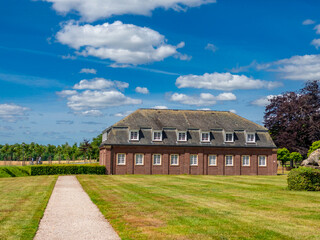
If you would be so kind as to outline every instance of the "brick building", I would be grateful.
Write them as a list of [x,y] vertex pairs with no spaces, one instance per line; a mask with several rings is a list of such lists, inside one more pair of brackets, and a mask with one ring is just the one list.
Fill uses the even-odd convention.
[[267,129],[259,125],[230,112],[216,111],[170,110],[140,109],[103,131],[103,139],[100,148],[100,164],[105,165],[107,170],[107,174],[192,174],[215,175],[277,175],[277,160],[276,147],[271,138]]

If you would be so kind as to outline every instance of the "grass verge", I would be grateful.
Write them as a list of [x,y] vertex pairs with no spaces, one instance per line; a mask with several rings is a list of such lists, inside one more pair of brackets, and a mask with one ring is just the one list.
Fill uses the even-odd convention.
[[47,204],[55,184],[57,176],[40,176],[38,177],[3,178],[0,179],[0,239],[33,239],[38,227],[39,222],[42,217]]
[[171,176],[124,175],[106,176],[81,175],[77,177],[85,190],[104,215],[110,222],[122,239],[320,239],[320,192],[300,192],[287,190],[286,176],[191,176],[187,175]]

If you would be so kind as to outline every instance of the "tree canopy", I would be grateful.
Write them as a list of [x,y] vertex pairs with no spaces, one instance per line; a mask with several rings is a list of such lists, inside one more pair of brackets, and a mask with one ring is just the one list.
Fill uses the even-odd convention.
[[318,81],[308,81],[302,89],[296,92],[286,92],[280,95],[274,97],[270,100],[270,104],[266,108],[264,118],[264,124],[269,130],[272,138],[277,146],[281,148],[285,147],[291,152],[298,152],[305,156],[307,154],[308,150],[312,143],[320,139],[320,89]]

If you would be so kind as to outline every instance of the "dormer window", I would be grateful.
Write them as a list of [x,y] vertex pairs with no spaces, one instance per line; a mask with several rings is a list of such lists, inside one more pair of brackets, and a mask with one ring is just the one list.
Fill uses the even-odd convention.
[[210,133],[208,132],[201,132],[201,142],[210,142]]
[[105,132],[104,134],[103,132],[102,138],[102,142],[106,141],[107,139],[107,132]]
[[139,139],[139,131],[137,130],[134,130],[130,131],[130,140],[133,141],[138,141]]
[[185,131],[180,131],[179,133],[178,131],[177,141],[187,141],[187,132]]
[[247,133],[246,138],[247,142],[250,143],[255,143],[255,134],[253,133]]
[[153,131],[153,136],[152,140],[155,141],[162,141],[162,131]]
[[226,133],[225,136],[225,142],[234,142],[234,134],[232,133]]

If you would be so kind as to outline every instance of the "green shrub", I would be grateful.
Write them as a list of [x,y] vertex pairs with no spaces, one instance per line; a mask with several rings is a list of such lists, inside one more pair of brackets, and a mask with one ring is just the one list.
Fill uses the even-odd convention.
[[307,167],[299,167],[301,168],[294,169],[289,172],[287,180],[288,184],[288,188],[291,190],[295,190],[316,191],[320,191],[320,170],[315,169]]
[[0,177],[18,177],[29,176],[30,174],[30,167],[26,166],[1,166],[0,169]]
[[314,151],[320,148],[320,140],[318,141],[313,142],[308,151],[308,158],[310,154]]
[[102,175],[106,173],[106,169],[105,166],[93,165],[34,165],[36,166],[31,166],[31,174],[32,176],[39,175],[60,175],[79,174],[93,174]]

